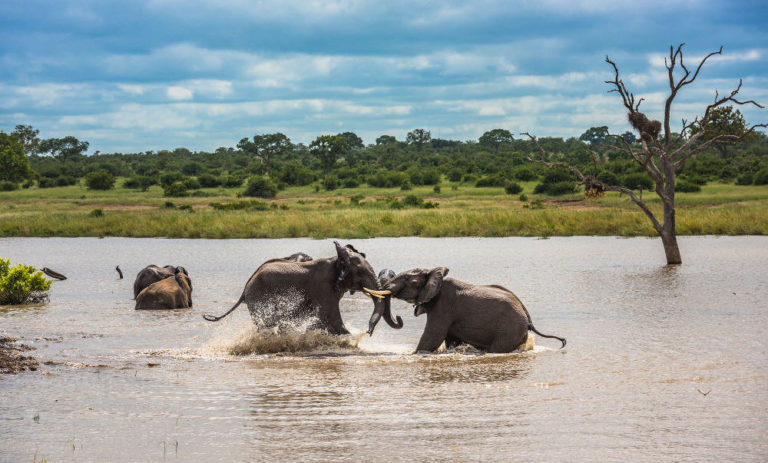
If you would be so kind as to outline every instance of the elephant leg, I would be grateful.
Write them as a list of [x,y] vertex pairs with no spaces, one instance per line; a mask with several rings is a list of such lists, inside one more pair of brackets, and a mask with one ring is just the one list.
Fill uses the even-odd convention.
[[464,342],[460,339],[450,334],[447,334],[445,340],[446,348],[449,349],[454,348],[463,343]]
[[329,309],[321,308],[320,314],[320,318],[325,327],[331,334],[338,335],[347,335],[351,333],[345,328],[339,311],[338,305]]
[[433,352],[439,348],[439,347],[447,337],[450,322],[436,317],[432,317],[428,314],[427,322],[423,333],[418,344],[416,351],[419,352]]

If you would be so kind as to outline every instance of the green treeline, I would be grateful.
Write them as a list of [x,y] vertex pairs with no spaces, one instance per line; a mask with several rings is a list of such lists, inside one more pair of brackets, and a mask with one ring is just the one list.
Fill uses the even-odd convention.
[[[437,192],[443,180],[481,187],[505,187],[509,195],[521,191],[517,182],[538,182],[534,193],[553,195],[574,192],[573,178],[569,171],[549,168],[531,160],[539,157],[538,149],[527,139],[518,139],[505,129],[489,130],[477,140],[460,141],[432,138],[429,131],[420,128],[409,132],[405,141],[384,134],[367,146],[352,132],[320,136],[308,145],[293,142],[282,133],[260,134],[240,140],[235,147],[221,147],[212,152],[194,152],[184,148],[136,153],[99,153],[85,156],[89,144],[74,137],[38,139],[38,131],[29,126],[18,126],[9,135],[0,131],[0,190],[35,187],[44,188],[81,184],[92,190],[115,189],[115,177],[126,177],[120,188],[144,191],[159,184],[167,197],[206,196],[200,188],[234,188],[246,186],[244,196],[270,198],[289,186],[314,185],[315,191],[354,188],[365,184],[373,188],[399,188],[406,191],[416,186],[433,185]],[[611,144],[616,142],[608,133],[607,127],[591,127],[578,138],[540,137],[538,142],[550,155],[549,161],[562,161],[581,168],[606,183],[648,190],[653,186],[643,169]],[[768,136],[755,132],[738,144],[719,147],[700,154],[686,164],[679,176],[678,191],[695,192],[702,185],[713,181],[741,185],[768,184]],[[632,145],[638,141],[630,132],[623,135]]]

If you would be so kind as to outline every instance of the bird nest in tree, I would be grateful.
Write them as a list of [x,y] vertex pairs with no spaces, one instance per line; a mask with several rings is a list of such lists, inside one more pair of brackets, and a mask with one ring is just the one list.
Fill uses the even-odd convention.
[[589,176],[584,179],[585,195],[586,198],[599,198],[605,196],[605,185],[590,176]]

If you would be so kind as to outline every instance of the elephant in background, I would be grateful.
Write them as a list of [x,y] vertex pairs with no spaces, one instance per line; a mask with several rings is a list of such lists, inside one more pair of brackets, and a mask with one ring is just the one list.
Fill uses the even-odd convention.
[[310,256],[302,252],[298,252],[291,255],[282,259],[295,262],[305,262],[313,260],[314,259]]
[[342,321],[338,302],[347,291],[361,291],[373,299],[374,307],[373,313],[369,321],[369,334],[373,333],[374,328],[382,316],[389,325],[395,328],[402,328],[402,320],[394,321],[385,309],[384,296],[380,294],[377,276],[363,254],[350,245],[343,247],[334,240],[337,256],[327,258],[320,258],[302,262],[295,262],[282,259],[274,259],[264,262],[250,277],[240,297],[233,307],[221,316],[203,315],[207,321],[219,321],[245,302],[254,321],[270,327],[278,325],[283,319],[292,320],[315,316],[319,319],[314,327],[325,329],[332,334],[349,334]]
[[413,303],[415,317],[427,313],[426,325],[416,351],[435,351],[444,340],[449,348],[464,343],[489,352],[511,352],[526,342],[529,330],[543,337],[559,339],[565,347],[566,339],[555,336],[545,335],[536,330],[524,305],[510,290],[497,285],[474,285],[446,277],[448,269],[442,266],[432,269],[414,269],[403,272],[387,280],[383,285],[385,294]]
[[188,272],[184,267],[168,265],[161,267],[154,265],[149,265],[143,269],[138,273],[134,283],[134,298],[136,298],[142,290],[156,282],[175,275],[181,273],[188,276]]
[[136,298],[136,302],[135,309],[167,309],[188,308],[192,307],[192,300],[191,295],[192,291],[191,280],[185,273],[177,272],[174,276],[162,279],[153,283],[141,291]]

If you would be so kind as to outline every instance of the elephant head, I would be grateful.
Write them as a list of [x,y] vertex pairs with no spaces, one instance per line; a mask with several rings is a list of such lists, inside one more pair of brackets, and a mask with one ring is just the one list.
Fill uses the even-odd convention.
[[414,316],[418,316],[424,313],[428,310],[423,306],[438,296],[442,288],[443,278],[448,274],[449,270],[445,267],[437,267],[433,269],[413,269],[399,274],[388,280],[384,286],[385,292],[389,292],[391,297],[395,297],[406,301],[415,305],[414,312]]
[[356,250],[353,246],[349,245],[342,247],[339,243],[334,241],[337,252],[337,261],[338,275],[336,285],[340,291],[360,291],[372,298],[374,305],[374,310],[369,322],[369,335],[371,335],[382,316],[388,325],[397,329],[402,328],[403,324],[402,319],[398,316],[396,321],[392,319],[391,312],[388,308],[385,295],[381,293],[379,281],[373,269],[367,261],[364,254]]
[[175,274],[176,281],[179,286],[187,296],[188,307],[192,308],[192,300],[191,296],[192,290],[192,285],[191,280],[185,273],[179,272]]

